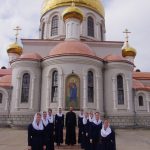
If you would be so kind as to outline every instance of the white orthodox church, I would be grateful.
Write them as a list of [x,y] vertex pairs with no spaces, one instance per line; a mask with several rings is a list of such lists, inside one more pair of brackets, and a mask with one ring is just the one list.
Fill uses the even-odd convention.
[[[99,111],[102,117],[106,116],[110,118],[112,125],[119,127],[139,126],[150,127],[150,72],[140,72],[140,70],[134,71],[134,61],[136,54],[136,50],[129,46],[128,37],[128,31],[126,30],[126,38],[125,42],[119,41],[107,41],[105,37],[106,30],[105,27],[105,14],[103,6],[100,0],[70,0],[45,0],[45,1],[42,7],[42,13],[40,21],[39,35],[39,39],[22,39],[23,48],[16,42],[10,45],[7,50],[9,58],[10,68],[4,68],[0,69],[0,126],[5,125],[10,125],[23,126],[28,124],[31,120],[36,111],[37,112],[46,110],[51,107],[55,113],[60,106],[64,111],[68,110],[69,106],[73,106],[77,112],[82,108],[86,111]],[[17,32],[20,28],[16,28]]]

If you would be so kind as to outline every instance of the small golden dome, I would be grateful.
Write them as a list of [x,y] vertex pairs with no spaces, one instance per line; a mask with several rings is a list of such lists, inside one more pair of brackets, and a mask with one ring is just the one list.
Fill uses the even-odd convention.
[[[99,14],[104,18],[105,14],[104,8],[102,2],[99,0],[75,0],[73,1],[77,7],[78,6],[79,6],[88,8],[93,10]],[[42,14],[43,14],[49,11],[50,10],[57,8],[57,7],[70,6],[72,2],[72,0],[45,0],[42,7],[42,12],[41,10]]]
[[20,55],[22,54],[23,50],[21,46],[15,42],[15,43],[9,45],[8,50],[7,48],[7,53],[14,53]]
[[68,19],[69,18],[75,18],[80,20],[81,22],[83,19],[83,14],[81,10],[78,8],[74,6],[76,5],[72,4],[73,5],[65,9],[62,15],[64,20]]
[[132,48],[134,47],[129,46],[129,44],[127,40],[122,48],[122,56],[125,57],[129,56],[134,57],[135,57],[137,52],[136,53],[136,49]]

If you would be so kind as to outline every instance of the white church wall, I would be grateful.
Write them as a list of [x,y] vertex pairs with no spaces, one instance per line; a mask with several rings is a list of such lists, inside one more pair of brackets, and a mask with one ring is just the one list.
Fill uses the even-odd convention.
[[[103,95],[101,94],[103,89],[102,88],[101,81],[102,83],[101,73],[102,63],[98,61],[89,58],[79,57],[74,57],[72,56],[64,57],[63,56],[59,58],[53,58],[45,60],[42,64],[43,70],[43,80],[42,87],[48,87],[49,85],[48,91],[43,88],[42,93],[42,103],[41,110],[44,110],[50,107],[52,108],[53,107],[56,111],[58,108],[58,106],[62,105],[62,108],[66,109],[65,108],[65,97],[66,81],[67,77],[73,73],[73,74],[77,75],[80,79],[80,101],[81,99],[80,106],[81,108],[84,107],[84,109],[88,109],[87,108],[95,110],[97,109],[103,111],[102,106],[102,99]],[[50,96],[50,92],[51,82],[52,81],[48,82],[48,76],[47,78],[49,71],[56,69],[58,70],[59,86],[58,84],[59,87],[61,83],[61,86],[58,91],[58,95],[60,95],[60,97],[58,102],[55,104],[50,103],[50,100],[48,100]],[[94,98],[95,96],[94,103],[91,104],[86,102],[87,100],[87,92],[85,91],[86,87],[87,77],[87,71],[90,69],[94,70],[94,82],[95,86],[94,87],[95,89]],[[46,105],[45,100],[46,98],[46,101],[49,101],[49,105]],[[96,88],[97,89],[99,90],[97,94],[96,92]],[[96,83],[100,83],[100,85],[99,85]],[[60,94],[60,90],[62,93]],[[45,96],[48,95],[47,97]]]
[[[29,114],[34,113],[40,110],[39,108],[40,102],[40,90],[41,74],[40,63],[35,61],[19,61],[15,62],[11,65],[13,69],[12,76],[12,82],[13,88],[12,95],[11,110],[11,114],[15,114],[23,112],[23,114]],[[30,79],[29,94],[29,98],[27,103],[22,103],[21,101],[22,83],[22,78],[24,73],[29,73],[30,75]]]
[[[34,40],[26,39],[22,39],[23,47],[23,52],[24,54],[32,52],[34,53],[34,52],[38,53],[43,57],[44,57],[48,56],[49,52],[58,44],[60,43],[60,41],[56,41],[44,40]],[[123,43],[121,42],[115,42],[117,43],[111,42],[85,42],[96,54],[98,56],[103,58],[104,57],[111,54],[112,56],[112,54],[117,55],[121,55],[122,51],[121,53],[121,48]],[[64,41],[61,41],[61,43],[62,42]]]
[[108,55],[120,55],[121,57],[122,53],[121,48],[123,45],[123,43],[121,42],[111,42],[107,41],[109,42],[85,42],[96,54],[98,56],[102,58],[106,57]]
[[9,103],[9,94],[7,89],[0,87],[0,92],[2,95],[2,99],[0,105],[0,114],[4,114],[8,112],[9,110],[8,111],[9,107],[8,109]]
[[[150,101],[149,96],[149,92],[145,91],[137,91],[135,94],[135,104],[136,112],[139,114],[143,114],[144,113],[145,114],[150,113],[150,107],[149,103]],[[143,105],[141,106],[140,107],[139,100],[139,96],[142,96],[143,98]]]
[[[117,116],[126,115],[131,115],[133,112],[133,108],[132,91],[132,74],[133,66],[129,64],[125,63],[117,62],[114,62],[106,64],[104,76],[105,80],[104,89],[106,90],[104,91],[105,97],[105,105],[106,113],[111,116],[112,115],[119,115]],[[117,85],[117,75],[122,75],[123,79],[124,87],[124,104],[120,105],[118,105]]]

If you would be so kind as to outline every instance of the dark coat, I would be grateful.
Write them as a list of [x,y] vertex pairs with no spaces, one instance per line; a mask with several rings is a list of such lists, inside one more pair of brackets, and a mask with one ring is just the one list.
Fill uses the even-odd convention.
[[97,149],[95,150],[116,150],[116,144],[115,137],[115,133],[112,129],[111,135],[110,133],[107,137],[102,137],[100,133],[99,141],[97,145]]
[[54,150],[54,124],[52,123],[48,123],[48,125],[46,127],[44,126],[45,137],[46,141],[46,150]]
[[31,123],[28,127],[28,146],[31,146],[32,148],[32,150],[43,150],[43,146],[46,145],[45,134],[44,130],[37,130],[33,128],[32,124]]
[[63,143],[63,134],[64,120],[64,115],[60,116],[59,117],[56,113],[55,118],[55,142],[58,144]]
[[84,118],[79,116],[78,119],[78,126],[79,130],[78,135],[78,143],[82,143],[82,138],[84,131],[83,119]]
[[99,135],[100,131],[102,128],[102,122],[98,125],[94,124],[96,123],[91,123],[91,125],[89,129],[89,139],[93,140],[92,141],[92,144],[90,141],[90,145],[91,149],[89,150],[96,150],[96,147],[99,140]]

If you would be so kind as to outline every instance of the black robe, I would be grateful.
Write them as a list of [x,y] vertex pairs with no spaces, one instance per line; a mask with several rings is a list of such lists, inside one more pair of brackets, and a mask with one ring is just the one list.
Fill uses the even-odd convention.
[[48,123],[48,125],[46,126],[44,126],[45,137],[46,141],[46,150],[54,150],[54,124],[52,123]]
[[61,143],[63,143],[63,134],[64,120],[64,115],[60,116],[59,117],[56,113],[55,118],[55,142],[59,145]]
[[92,139],[92,143],[90,143],[90,146],[91,150],[96,150],[96,147],[99,140],[99,135],[100,131],[102,128],[102,122],[98,125],[93,122],[92,121],[90,129],[88,130],[90,130],[89,133],[89,139]]
[[43,150],[43,146],[46,145],[45,137],[45,133],[44,130],[38,130],[34,129],[32,124],[31,123],[28,127],[28,146],[31,146],[31,149],[34,150]]
[[90,122],[88,118],[87,123],[84,128],[85,128],[85,144],[84,142],[85,147],[84,145],[85,150],[93,150],[93,145],[94,144],[90,143],[90,139],[92,139],[92,128],[93,122]]
[[86,149],[84,150],[88,150],[89,146],[88,148],[89,144],[89,137],[88,136],[90,124],[89,120],[87,118],[87,123],[85,124],[83,124],[83,133],[82,137],[81,148]]
[[72,145],[76,144],[76,135],[75,131],[76,123],[76,114],[73,112],[68,112],[66,115],[66,119],[65,123],[66,127],[66,139],[65,143],[68,145]]
[[83,117],[78,116],[78,126],[79,130],[78,135],[78,143],[82,144],[80,143],[82,143],[82,139],[84,132],[83,118]]
[[97,145],[97,149],[95,150],[116,150],[116,144],[115,137],[115,133],[112,129],[112,132],[106,137],[102,137],[100,133],[99,141]]

